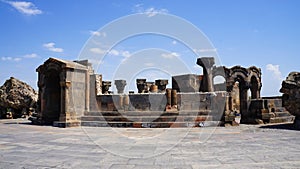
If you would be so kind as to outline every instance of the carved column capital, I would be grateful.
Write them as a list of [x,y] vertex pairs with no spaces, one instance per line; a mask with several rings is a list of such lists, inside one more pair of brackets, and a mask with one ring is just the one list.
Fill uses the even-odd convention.
[[214,57],[201,57],[203,58],[198,58],[197,60],[197,64],[205,69],[211,69],[215,63]]
[[71,87],[71,81],[64,81],[60,82],[60,84],[61,87],[66,87],[67,88]]

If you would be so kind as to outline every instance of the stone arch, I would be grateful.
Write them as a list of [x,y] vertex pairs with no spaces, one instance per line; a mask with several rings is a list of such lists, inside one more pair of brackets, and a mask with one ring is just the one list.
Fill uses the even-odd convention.
[[218,66],[220,67],[214,67],[212,73],[213,82],[215,91],[224,91],[228,90],[226,88],[227,79],[228,75],[227,76],[226,70],[228,70],[227,68],[223,66]]
[[260,93],[262,85],[261,80],[261,69],[258,68],[254,66],[253,66],[248,69],[249,71],[249,78],[248,80],[250,85],[251,95],[251,99],[256,99],[260,98]]
[[224,76],[218,75],[219,76],[214,76],[213,78],[214,90],[217,91],[226,91],[226,80]]
[[[238,105],[233,105],[236,106],[240,109],[236,112],[241,114],[241,121],[242,123],[246,121],[248,114],[247,116],[248,108],[248,92],[249,86],[248,75],[248,71],[247,69],[240,66],[236,66],[228,70],[227,83],[227,91],[231,93],[231,97],[230,99],[232,103],[235,98],[235,100],[239,100],[237,104],[240,104]],[[238,92],[234,91],[237,88],[233,85],[237,84],[235,83],[238,82]],[[238,96],[234,95],[234,93],[238,93]],[[235,111],[234,108],[234,107],[232,107],[233,109],[231,110]]]
[[238,77],[241,78],[245,81],[247,81],[248,73],[247,69],[240,66],[236,66],[230,69],[230,74],[229,76],[231,76],[228,78],[235,79]]

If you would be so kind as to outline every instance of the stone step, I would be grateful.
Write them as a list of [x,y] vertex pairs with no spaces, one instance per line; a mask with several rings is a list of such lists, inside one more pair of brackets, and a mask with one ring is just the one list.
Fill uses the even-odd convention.
[[195,122],[148,122],[142,123],[144,122],[109,122],[89,121],[83,121],[82,123],[81,121],[81,126],[96,127],[121,127],[140,128],[172,128],[191,127],[212,127],[221,125],[221,122],[219,121],[215,121]]
[[101,116],[99,115],[108,116],[115,116],[119,115],[126,116],[156,116],[167,115],[186,116],[193,115],[191,116],[202,115],[208,115],[212,112],[209,110],[199,110],[195,111],[192,110],[188,111],[123,111],[117,112],[119,111],[114,111],[96,112],[87,112],[83,114],[86,116]]
[[295,116],[288,116],[286,117],[280,117],[270,118],[269,124],[270,123],[282,123],[293,122],[295,118]]
[[101,116],[85,116],[81,117],[81,121],[108,121],[129,122],[133,121],[140,122],[144,122],[161,121],[166,122],[171,121],[169,122],[176,121],[180,122],[199,121],[208,121],[206,120],[212,121],[213,117],[208,115],[192,116],[150,116],[103,116],[99,115]]
[[285,112],[274,112],[275,116],[278,117],[284,117],[291,116],[291,114],[287,111],[283,111]]

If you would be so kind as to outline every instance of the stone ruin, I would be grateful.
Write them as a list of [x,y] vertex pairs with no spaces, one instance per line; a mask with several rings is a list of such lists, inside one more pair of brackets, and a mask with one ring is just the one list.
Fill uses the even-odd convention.
[[[54,58],[50,58],[37,68],[38,76],[39,97],[38,102],[38,116],[32,121],[36,123],[49,124],[60,127],[83,126],[102,126],[125,127],[194,127],[225,124],[237,125],[241,122],[246,123],[283,122],[293,120],[293,116],[287,114],[281,103],[281,98],[261,98],[260,93],[262,85],[261,80],[261,70],[256,67],[244,68],[240,66],[236,66],[232,68],[220,67],[215,66],[214,58],[210,57],[198,58],[196,63],[203,68],[203,75],[191,74],[172,76],[172,88],[167,88],[168,80],[164,79],[158,79],[153,82],[148,82],[147,79],[136,79],[136,85],[138,93],[131,91],[124,93],[127,82],[121,79],[115,80],[113,85],[111,81],[104,81],[101,74],[95,74],[90,63],[86,60],[82,61],[67,61]],[[224,82],[216,84],[213,80],[219,76],[224,79]],[[118,92],[115,94],[108,89],[115,84]],[[281,114],[287,117],[281,119]]]
[[29,115],[34,112],[34,109],[36,106],[38,95],[36,91],[31,87],[27,84],[13,77],[9,78],[11,79],[6,80],[4,84],[0,87],[0,118],[19,118],[23,116]]
[[291,72],[286,79],[282,82],[282,86],[280,90],[281,93],[283,93],[282,101],[284,106],[289,112],[295,116],[294,125],[297,129],[300,129],[300,72]]

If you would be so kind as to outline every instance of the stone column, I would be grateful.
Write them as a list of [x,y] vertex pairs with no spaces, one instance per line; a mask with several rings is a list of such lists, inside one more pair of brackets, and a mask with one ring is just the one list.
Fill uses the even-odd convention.
[[159,92],[163,93],[166,92],[166,87],[168,83],[168,80],[164,79],[157,79],[159,80],[155,80],[155,83],[158,87]]
[[71,82],[69,81],[62,81],[60,82],[61,90],[61,110],[60,114],[59,121],[64,122],[68,121],[67,120],[68,113],[70,105],[69,94],[69,89],[71,86]]
[[166,89],[167,105],[167,106],[171,106],[171,104],[172,98],[171,100],[172,96],[172,89]]
[[250,83],[248,82],[244,82],[244,84],[240,84],[242,83],[239,84],[243,86],[240,86],[240,112],[243,120],[247,119],[248,117],[249,119],[248,108],[248,90],[250,87]]
[[197,60],[197,64],[203,68],[203,71],[204,79],[203,79],[205,83],[204,83],[207,87],[207,92],[212,92],[214,91],[213,80],[212,70],[213,66],[215,63],[214,57],[201,57],[203,58],[198,58]]
[[124,93],[124,89],[127,83],[126,84],[126,80],[115,80],[115,84],[117,89],[117,93],[119,94],[123,94]]
[[37,82],[39,93],[38,91],[38,96],[37,111],[40,116],[41,118],[45,110],[45,104],[44,97],[45,85],[44,83],[45,77],[42,73],[38,72],[38,84]]
[[177,99],[177,90],[173,89],[171,92],[171,104],[173,108],[173,106],[176,107],[178,103],[176,102],[178,102]]
[[232,104],[232,100],[231,93],[229,92],[227,92],[226,97],[226,102],[225,113],[226,115],[230,115],[230,114],[233,110]]
[[88,112],[89,111],[90,103],[90,77],[88,69],[85,74],[86,78],[85,76],[85,96],[86,94],[85,99],[85,112]]
[[263,83],[259,82],[257,93],[257,98],[261,98],[260,91],[261,93],[262,84]]
[[146,84],[146,79],[136,79],[136,86],[137,84],[138,93],[144,93],[145,88]]
[[94,75],[95,79],[95,84],[96,96],[98,96],[102,94],[103,93],[102,90],[102,75],[96,74]]

